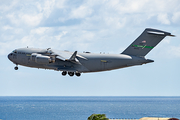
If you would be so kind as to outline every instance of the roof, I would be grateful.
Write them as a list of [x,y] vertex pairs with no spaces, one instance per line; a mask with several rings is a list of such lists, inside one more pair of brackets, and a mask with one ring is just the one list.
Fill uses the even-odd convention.
[[180,119],[174,118],[165,118],[153,117],[144,117],[138,120],[178,120]]

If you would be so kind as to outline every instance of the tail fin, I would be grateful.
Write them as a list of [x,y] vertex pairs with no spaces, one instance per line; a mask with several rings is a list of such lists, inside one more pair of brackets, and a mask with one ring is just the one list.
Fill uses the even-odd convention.
[[146,29],[145,29],[143,33],[127,48],[121,53],[124,54],[136,56],[144,56],[148,54],[164,37],[169,36],[175,36],[170,34],[172,33],[169,33],[164,31],[148,28]]

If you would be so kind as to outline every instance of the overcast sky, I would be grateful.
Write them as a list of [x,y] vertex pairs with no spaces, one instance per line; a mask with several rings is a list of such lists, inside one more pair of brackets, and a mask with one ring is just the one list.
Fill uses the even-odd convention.
[[[0,73],[0,96],[180,96],[180,12],[180,0],[132,0],[49,0],[0,0],[0,58],[1,62]],[[17,48],[28,47],[26,46],[37,48],[50,48],[62,50],[77,51],[79,52],[88,51],[95,53],[103,52],[108,53],[119,54],[141,34],[145,28],[154,28],[166,31],[176,35],[176,37],[167,37],[150,52],[146,57],[146,58],[155,60],[155,62],[144,65],[120,69],[111,71],[94,73],[86,73],[81,75],[81,77],[76,77],[62,76],[60,72],[49,70],[31,68],[20,66],[18,71],[14,70],[14,64],[7,59],[7,54]]]

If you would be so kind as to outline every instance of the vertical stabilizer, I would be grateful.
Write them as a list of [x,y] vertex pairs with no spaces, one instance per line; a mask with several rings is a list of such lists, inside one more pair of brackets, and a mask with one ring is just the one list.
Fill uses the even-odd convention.
[[149,28],[145,29],[143,33],[127,48],[121,53],[124,54],[136,56],[144,56],[148,54],[164,37],[169,36],[173,36],[175,35],[171,35],[171,33],[155,29],[154,29]]

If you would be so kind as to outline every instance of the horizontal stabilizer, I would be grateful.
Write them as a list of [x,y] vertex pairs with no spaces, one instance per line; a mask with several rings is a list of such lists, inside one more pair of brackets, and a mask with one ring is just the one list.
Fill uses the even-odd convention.
[[161,31],[157,30],[159,31],[152,30],[154,31],[147,31],[148,34],[157,35],[167,36],[171,36],[175,37],[175,35],[170,35],[172,34],[167,32]]

